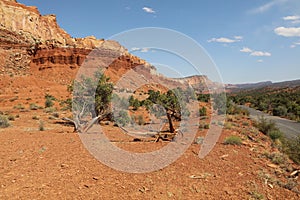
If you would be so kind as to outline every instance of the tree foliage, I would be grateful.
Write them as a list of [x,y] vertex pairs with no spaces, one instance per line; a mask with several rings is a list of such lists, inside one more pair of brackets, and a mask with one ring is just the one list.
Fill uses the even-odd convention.
[[264,88],[248,91],[244,91],[233,94],[229,97],[231,100],[237,104],[241,104],[242,105],[247,103],[253,108],[276,116],[285,117],[294,120],[300,120],[300,86],[295,88],[290,88],[274,89]]
[[102,72],[98,71],[94,73],[94,77],[90,77],[82,76],[79,80],[75,80],[72,85],[67,89],[73,91],[73,111],[81,112],[82,115],[93,115],[91,117],[102,116],[103,118],[111,116],[110,104],[112,99],[113,84],[109,82],[109,78],[105,76]]

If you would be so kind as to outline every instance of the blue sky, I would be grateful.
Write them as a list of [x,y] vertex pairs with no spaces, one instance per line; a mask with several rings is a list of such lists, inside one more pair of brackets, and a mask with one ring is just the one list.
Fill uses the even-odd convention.
[[[111,0],[107,1],[91,0],[65,0],[61,1],[53,0],[34,1],[30,0],[18,0],[21,4],[37,6],[42,14],[56,14],[59,25],[74,37],[83,37],[91,35],[106,39],[121,32],[135,28],[150,27],[158,27],[171,29],[182,33],[190,37],[200,44],[210,56],[218,68],[224,83],[239,83],[256,82],[269,80],[277,82],[287,80],[300,79],[300,0],[189,0],[185,1],[173,0]],[[184,62],[176,62],[171,57],[168,61],[168,56],[159,56],[155,53],[140,52],[136,54],[152,63],[160,63],[166,65],[176,65],[176,70],[185,75],[192,75],[193,71],[186,68]]]

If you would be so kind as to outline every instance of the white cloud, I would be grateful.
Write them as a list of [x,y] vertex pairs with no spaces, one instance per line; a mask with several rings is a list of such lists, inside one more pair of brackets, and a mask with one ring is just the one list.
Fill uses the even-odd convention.
[[145,12],[150,13],[152,13],[153,14],[157,12],[152,9],[153,8],[148,7],[144,7],[142,8]]
[[149,48],[142,48],[140,51],[143,53],[145,53],[149,52]]
[[282,18],[287,21],[292,21],[299,20],[300,18],[300,16],[296,15],[292,15],[294,16],[287,16]]
[[132,46],[131,51],[139,51],[141,49],[137,47],[133,47]]
[[257,60],[257,62],[262,63],[263,61],[264,60],[261,59]]
[[265,56],[271,56],[271,53],[267,52],[258,51],[254,51],[249,55],[254,56],[262,56],[260,57]]
[[290,23],[294,24],[299,24],[300,22],[300,20],[295,20]]
[[151,49],[147,48],[143,48],[133,47],[132,46],[131,51],[138,51],[144,53],[150,52],[148,51]]
[[290,48],[294,48],[300,45],[300,42],[297,42],[293,43],[290,47]]
[[269,2],[254,9],[249,11],[249,13],[255,14],[267,12],[269,10],[273,7],[284,3],[288,1],[289,0],[273,0]]
[[288,27],[290,28],[284,27],[277,27],[274,31],[276,34],[281,36],[288,37],[300,37],[300,27]]
[[234,38],[232,39],[224,37],[217,38],[213,38],[209,40],[208,41],[208,42],[212,42],[225,43],[232,43],[241,41],[243,37],[241,36],[234,36]]
[[245,53],[250,53],[251,56],[271,56],[271,53],[267,52],[259,51],[255,51],[247,47],[244,47],[239,51]]
[[298,15],[293,15],[284,17],[283,16],[283,20],[288,21],[289,21],[293,24],[297,24],[300,23],[300,16]]
[[234,36],[234,39],[239,41],[243,39],[243,37],[241,36]]
[[246,47],[242,47],[244,48],[239,51],[246,53],[250,53],[253,52],[250,48]]

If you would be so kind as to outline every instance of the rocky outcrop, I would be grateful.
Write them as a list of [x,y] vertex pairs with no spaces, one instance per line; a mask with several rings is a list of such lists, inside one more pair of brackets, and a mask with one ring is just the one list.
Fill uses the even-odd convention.
[[0,3],[0,59],[0,75],[3,74],[17,75],[28,74],[30,68],[34,70],[40,70],[52,68],[70,68],[74,69],[81,65],[91,50],[101,45],[105,41],[102,39],[98,39],[93,36],[91,36],[84,38],[73,38],[61,28],[57,25],[56,15],[48,15],[42,16],[36,7],[23,5],[14,0],[1,0]]

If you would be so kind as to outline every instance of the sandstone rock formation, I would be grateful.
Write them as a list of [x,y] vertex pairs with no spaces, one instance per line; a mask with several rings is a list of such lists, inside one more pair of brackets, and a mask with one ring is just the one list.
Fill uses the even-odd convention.
[[85,38],[73,38],[58,25],[56,19],[56,15],[48,15],[42,16],[36,7],[23,5],[14,0],[0,0],[0,75],[22,75],[33,74],[43,79],[65,84],[69,83],[75,76],[78,71],[80,66],[101,66],[106,68],[105,72],[111,79],[115,83],[119,82],[122,77],[128,79],[121,82],[122,87],[131,88],[136,88],[144,84],[158,83],[173,88],[184,84],[196,85],[208,83],[206,76],[196,76],[185,79],[171,79],[157,73],[156,68],[145,61],[131,54],[116,41],[107,41],[90,36]]

